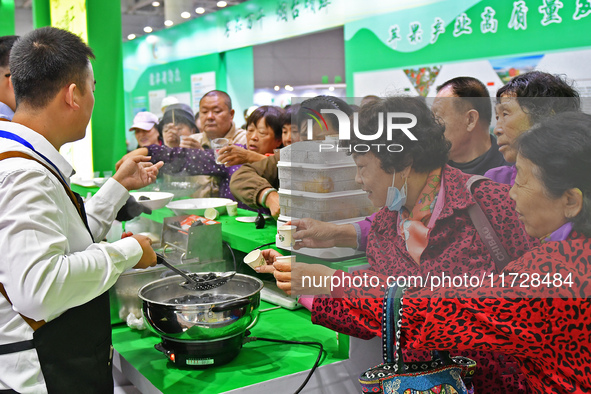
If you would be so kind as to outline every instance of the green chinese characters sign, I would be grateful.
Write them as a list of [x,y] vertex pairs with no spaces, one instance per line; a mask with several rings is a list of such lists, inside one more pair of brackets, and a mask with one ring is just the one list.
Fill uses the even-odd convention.
[[[490,59],[513,56],[524,56],[591,47],[591,0],[522,0],[514,1],[474,0],[470,1],[444,0],[431,5],[372,17],[345,24],[346,81],[353,81],[355,73],[384,69],[403,68],[421,95],[426,93],[426,87],[436,75],[441,64],[480,59]],[[353,84],[349,83],[347,94],[353,96],[355,91]]]
[[[254,88],[252,56],[252,46],[344,25],[348,22],[380,13],[388,13],[408,7],[407,0],[368,0],[363,2],[356,0],[250,0],[239,5],[207,15],[123,44],[124,85],[126,98],[126,124],[131,124],[134,114],[141,110],[151,110],[157,113],[155,104],[164,95],[175,95],[195,107],[198,98],[194,93],[201,92],[192,81],[199,79],[210,80],[214,72],[215,85],[206,85],[219,89],[227,90],[232,96],[238,98],[237,113],[251,105]],[[416,0],[416,5],[430,4],[439,0]]]

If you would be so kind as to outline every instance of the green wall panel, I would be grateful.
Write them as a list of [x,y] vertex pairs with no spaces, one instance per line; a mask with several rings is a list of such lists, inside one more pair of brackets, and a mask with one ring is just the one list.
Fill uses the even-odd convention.
[[46,26],[51,26],[50,7],[49,0],[33,0],[32,6],[33,26],[34,28],[38,28]]
[[0,0],[0,36],[11,35],[15,35],[15,7],[14,0]]
[[253,105],[254,85],[254,74],[253,53],[252,46],[240,49],[226,52],[225,57],[227,80],[226,90],[232,99],[235,111],[235,115],[234,119],[238,128],[244,123],[243,118],[243,111]]
[[93,63],[95,78],[97,82],[95,94],[95,106],[91,121],[92,129],[93,162],[95,171],[114,170],[115,163],[126,153],[123,81],[122,54],[121,6],[119,1],[86,0],[89,44],[97,57]]

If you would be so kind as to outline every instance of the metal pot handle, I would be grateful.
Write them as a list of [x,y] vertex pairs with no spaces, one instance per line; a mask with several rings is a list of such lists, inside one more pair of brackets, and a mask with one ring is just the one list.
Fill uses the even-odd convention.
[[250,300],[246,298],[242,298],[244,299],[240,299],[221,304],[222,305],[216,305],[212,306],[211,311],[215,313],[215,312],[219,312],[240,308],[246,306],[250,304]]

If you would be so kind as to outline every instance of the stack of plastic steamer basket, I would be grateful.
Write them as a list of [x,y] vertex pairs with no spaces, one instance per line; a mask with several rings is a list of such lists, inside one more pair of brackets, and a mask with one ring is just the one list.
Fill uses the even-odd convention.
[[280,182],[279,196],[280,200],[281,214],[278,225],[291,219],[300,218],[311,218],[325,222],[344,223],[352,223],[372,214],[375,210],[366,194],[355,181],[356,167],[353,158],[341,149],[337,150],[338,140],[326,140],[324,141],[308,141],[295,143],[281,150],[278,165],[278,174]]

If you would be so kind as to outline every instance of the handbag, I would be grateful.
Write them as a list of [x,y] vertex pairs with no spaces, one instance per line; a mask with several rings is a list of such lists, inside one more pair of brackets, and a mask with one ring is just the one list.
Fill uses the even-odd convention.
[[433,351],[431,361],[413,362],[405,362],[400,344],[401,330],[401,321],[403,310],[403,304],[402,295],[406,289],[394,286],[388,288],[383,305],[382,339],[383,347],[383,363],[367,370],[359,378],[363,393],[402,394],[469,394],[473,393],[471,379],[475,372],[476,362],[468,358],[460,356],[451,357],[447,351]]

